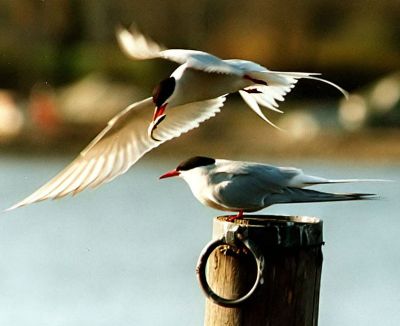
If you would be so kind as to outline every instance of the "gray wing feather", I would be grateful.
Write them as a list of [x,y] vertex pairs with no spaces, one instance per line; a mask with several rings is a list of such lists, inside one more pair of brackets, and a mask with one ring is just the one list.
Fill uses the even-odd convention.
[[[281,194],[288,181],[294,174],[295,170],[285,170],[269,165],[253,163],[244,163],[239,167],[233,163],[232,166],[224,166],[224,170],[229,176],[215,188],[214,196],[216,199],[230,207],[241,208],[245,208],[249,210],[256,210],[264,207],[264,197],[271,194]],[[221,181],[224,178],[220,177]]]
[[285,187],[281,194],[273,194],[265,197],[264,207],[279,203],[294,203],[317,202],[340,201],[357,200],[372,199],[376,198],[376,194],[358,193],[332,193],[322,192],[308,189]]
[[[331,180],[305,175],[300,169],[288,167],[275,167],[270,165],[254,163],[244,163],[239,165],[233,161],[231,166],[228,165],[223,167],[226,174],[223,176],[216,172],[216,181],[219,177],[221,181],[215,189],[214,197],[229,208],[243,209],[248,211],[257,210],[274,204],[281,203],[317,202],[332,201],[339,201],[369,199],[374,198],[375,194],[353,193],[329,193],[305,189],[300,188],[305,186],[304,181],[313,180],[315,184],[324,183],[353,181],[355,180]],[[299,186],[292,186],[293,183]]]

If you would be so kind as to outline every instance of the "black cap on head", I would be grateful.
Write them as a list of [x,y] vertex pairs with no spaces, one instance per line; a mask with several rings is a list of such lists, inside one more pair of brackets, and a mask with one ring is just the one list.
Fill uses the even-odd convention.
[[154,89],[152,95],[154,104],[158,107],[162,106],[166,100],[170,97],[173,92],[174,91],[176,82],[175,83],[175,78],[171,77],[168,78],[160,82]]
[[200,156],[196,156],[186,160],[179,164],[177,168],[175,169],[178,171],[187,171],[195,168],[198,167],[210,165],[215,163],[215,159],[207,157]]

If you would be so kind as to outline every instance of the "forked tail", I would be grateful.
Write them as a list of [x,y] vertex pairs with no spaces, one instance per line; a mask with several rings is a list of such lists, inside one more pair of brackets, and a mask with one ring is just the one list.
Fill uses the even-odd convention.
[[279,105],[277,101],[284,101],[284,97],[294,88],[299,79],[309,79],[319,81],[327,84],[337,89],[348,99],[348,92],[333,82],[317,77],[318,73],[288,72],[281,72],[265,70],[266,71],[253,71],[246,74],[246,78],[254,81],[255,85],[250,86],[239,92],[244,100],[256,114],[268,123],[278,129],[280,129],[266,117],[260,108],[262,106],[274,111],[282,113],[282,111],[278,109]]

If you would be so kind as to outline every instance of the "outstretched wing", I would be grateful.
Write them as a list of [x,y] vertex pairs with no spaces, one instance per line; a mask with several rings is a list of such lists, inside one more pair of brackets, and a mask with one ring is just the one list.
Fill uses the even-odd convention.
[[80,154],[74,161],[52,179],[26,198],[8,209],[9,210],[22,206],[48,199],[56,199],[71,194],[76,194],[89,187],[94,188],[112,180],[125,172],[146,153],[157,146],[194,128],[198,127],[200,123],[210,118],[219,112],[226,98],[223,96],[218,98],[200,102],[196,102],[181,106],[169,108],[167,119],[163,123],[157,130],[158,141],[151,139],[148,135],[147,130],[152,117],[154,107],[151,98],[146,99],[131,105],[110,120],[107,126]]
[[137,60],[141,60],[157,58],[161,58],[181,64],[187,64],[187,67],[193,69],[202,70],[206,72],[242,75],[242,71],[235,66],[228,63],[215,56],[203,51],[179,49],[166,49],[149,38],[140,33],[138,30],[132,27],[128,30],[118,26],[116,34],[118,42],[123,52],[132,59]]
[[166,50],[163,46],[158,44],[149,38],[143,35],[135,28],[133,26],[128,30],[120,26],[118,26],[116,30],[116,37],[121,49],[126,55],[132,59],[137,60],[143,60],[155,58],[159,58],[161,51]]

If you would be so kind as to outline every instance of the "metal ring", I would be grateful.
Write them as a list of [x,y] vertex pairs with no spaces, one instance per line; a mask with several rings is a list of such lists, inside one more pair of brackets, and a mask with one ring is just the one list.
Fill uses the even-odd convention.
[[239,305],[249,298],[256,290],[259,284],[263,283],[264,258],[259,252],[253,242],[248,239],[241,239],[237,237],[236,239],[240,241],[251,253],[256,261],[257,267],[257,276],[255,281],[251,289],[244,295],[236,299],[228,299],[221,297],[212,290],[207,281],[206,274],[206,265],[209,257],[214,250],[218,247],[222,245],[227,245],[226,241],[222,238],[215,241],[212,241],[206,245],[203,249],[199,257],[196,269],[198,281],[206,297],[210,299],[215,303],[221,306],[228,307],[235,307]]

